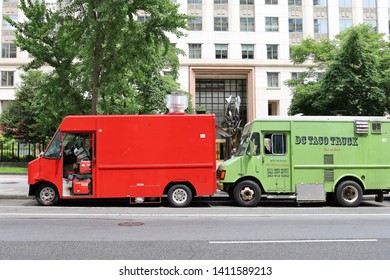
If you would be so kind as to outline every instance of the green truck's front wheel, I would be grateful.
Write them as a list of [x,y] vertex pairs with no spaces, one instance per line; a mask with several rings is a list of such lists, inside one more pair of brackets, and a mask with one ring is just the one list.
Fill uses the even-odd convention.
[[234,199],[240,206],[251,207],[255,207],[260,202],[261,196],[261,189],[258,184],[253,181],[249,180],[245,180],[237,184],[234,189],[233,193]]

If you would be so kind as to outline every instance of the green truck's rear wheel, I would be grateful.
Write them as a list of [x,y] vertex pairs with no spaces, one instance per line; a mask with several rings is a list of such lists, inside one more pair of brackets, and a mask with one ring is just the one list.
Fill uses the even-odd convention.
[[345,207],[356,207],[361,203],[363,196],[363,192],[361,186],[357,183],[353,181],[349,180],[347,181],[342,182],[337,186],[336,193],[336,199],[339,205]]

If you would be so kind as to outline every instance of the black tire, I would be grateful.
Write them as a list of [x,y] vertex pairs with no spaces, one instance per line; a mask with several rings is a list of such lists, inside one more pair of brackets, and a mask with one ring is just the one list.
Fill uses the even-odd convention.
[[193,195],[190,189],[190,188],[185,185],[179,184],[172,186],[169,190],[167,196],[169,204],[173,207],[185,207],[189,205],[192,200]]
[[339,205],[345,207],[356,207],[361,203],[363,196],[363,192],[361,186],[357,183],[353,181],[349,180],[347,181],[342,182],[337,186],[336,191],[336,200]]
[[235,189],[231,188],[227,191],[227,193],[230,199],[234,200],[234,190]]
[[50,184],[43,184],[37,188],[35,194],[36,201],[41,205],[44,206],[50,206],[54,205],[59,201],[59,197],[58,192],[56,187]]
[[261,189],[258,184],[250,180],[246,180],[237,184],[234,189],[234,199],[240,206],[249,207],[253,207],[257,206],[260,201],[261,197]]

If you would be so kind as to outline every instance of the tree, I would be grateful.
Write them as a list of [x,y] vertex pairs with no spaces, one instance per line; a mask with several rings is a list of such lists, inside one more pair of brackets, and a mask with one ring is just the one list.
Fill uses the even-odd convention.
[[[389,44],[384,40],[383,35],[373,32],[369,25],[360,25],[351,28],[337,36],[336,39],[317,42],[312,39],[306,39],[298,46],[292,48],[292,58],[293,62],[301,64],[308,61],[314,64],[304,74],[302,79],[297,81],[289,81],[288,85],[292,87],[293,96],[289,114],[303,113],[310,115],[329,115],[338,112],[348,115],[382,115],[388,110],[387,105],[388,85],[388,72]],[[323,79],[317,79],[318,74],[322,75]]]
[[[52,67],[56,77],[61,81],[62,90],[54,99],[70,99],[81,105],[79,113],[84,113],[84,102],[90,103],[92,114],[133,113],[139,113],[150,104],[136,102],[148,102],[149,98],[139,97],[146,94],[140,91],[147,87],[150,93],[158,99],[156,111],[163,110],[162,101],[167,90],[178,89],[178,85],[174,83],[178,69],[178,54],[182,52],[171,44],[167,32],[179,37],[184,35],[183,31],[187,24],[188,16],[178,13],[178,6],[169,0],[114,0],[110,1],[98,0],[75,0],[61,9],[53,11],[44,3],[22,0],[19,5],[27,17],[27,21],[18,23],[7,19],[16,30],[16,45],[32,54],[35,58],[24,69],[37,69],[46,64]],[[147,16],[144,22],[138,21],[136,15],[138,11],[144,11]],[[167,68],[172,73],[172,77],[164,77],[163,72]]]
[[[42,89],[46,87],[47,75],[39,71],[29,71],[26,75],[22,77],[23,82],[16,93],[16,100],[10,103],[9,107],[5,112],[1,114],[1,122],[4,136],[10,138],[21,139],[27,142],[38,143],[44,141],[48,133],[52,134],[54,131],[46,132],[48,131],[42,132],[38,127],[37,119],[41,113],[39,109],[40,105],[37,101],[36,97],[42,93]],[[46,114],[49,122],[51,121],[50,114]],[[49,124],[46,129],[51,126]]]

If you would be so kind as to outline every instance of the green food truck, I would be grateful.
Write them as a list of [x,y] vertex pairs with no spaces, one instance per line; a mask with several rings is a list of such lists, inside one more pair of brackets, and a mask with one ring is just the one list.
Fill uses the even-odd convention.
[[386,117],[318,117],[294,116],[292,117],[266,117],[252,121],[244,127],[241,139],[235,155],[230,159],[224,162],[218,167],[217,176],[219,188],[229,194],[239,205],[252,207],[257,206],[261,198],[284,198],[293,199],[298,203],[324,202],[329,198],[335,199],[340,206],[355,207],[360,204],[364,195],[375,195],[376,201],[383,202],[383,194],[390,191],[390,120]]

